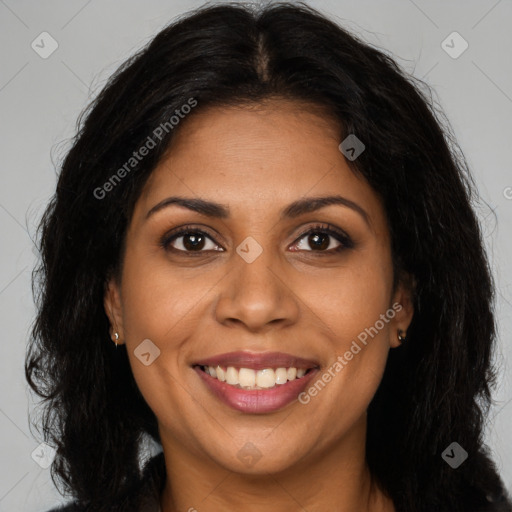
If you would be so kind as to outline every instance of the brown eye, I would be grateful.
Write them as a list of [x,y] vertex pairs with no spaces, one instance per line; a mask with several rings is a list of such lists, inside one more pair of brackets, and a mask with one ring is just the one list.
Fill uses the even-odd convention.
[[304,242],[300,242],[297,246],[298,249],[303,250],[322,251],[331,250],[336,250],[340,243],[338,240],[338,246],[337,246],[333,236],[323,232],[317,232],[306,235],[301,238],[306,240]]
[[309,235],[307,240],[311,248],[322,250],[328,248],[330,244],[330,240],[331,236],[327,234],[323,233],[317,233]]
[[189,233],[191,234],[186,234],[178,238],[183,238],[181,245],[187,250],[195,251],[196,250],[200,250],[204,248],[206,238],[201,234],[193,233]]
[[329,226],[315,226],[304,233],[298,238],[299,242],[294,245],[297,250],[304,250],[308,252],[322,252],[333,253],[341,251],[345,249],[354,247],[354,244],[348,235]]
[[217,250],[219,247],[210,236],[199,230],[183,229],[179,231],[168,235],[162,240],[161,245],[167,250],[186,252],[194,252],[198,253],[210,250]]

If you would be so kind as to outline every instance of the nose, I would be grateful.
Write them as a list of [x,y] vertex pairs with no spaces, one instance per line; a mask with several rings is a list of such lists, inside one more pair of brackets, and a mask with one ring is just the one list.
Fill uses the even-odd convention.
[[298,297],[294,294],[292,283],[286,282],[284,273],[276,257],[267,249],[262,252],[260,256],[250,263],[246,261],[237,254],[233,256],[233,266],[226,277],[221,281],[222,285],[221,292],[216,304],[215,310],[217,321],[228,326],[241,325],[250,332],[263,332],[269,329],[281,328],[294,324],[298,320],[300,310]]

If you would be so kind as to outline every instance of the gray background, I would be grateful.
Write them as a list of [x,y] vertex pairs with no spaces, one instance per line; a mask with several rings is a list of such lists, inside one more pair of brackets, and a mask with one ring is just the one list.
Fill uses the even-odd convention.
[[[34,1],[0,0],[0,134],[1,156],[0,219],[0,305],[2,333],[2,356],[0,362],[0,511],[43,511],[64,500],[54,490],[49,471],[40,467],[30,456],[41,441],[31,435],[27,415],[34,407],[24,379],[23,364],[27,336],[35,314],[29,279],[36,260],[32,242],[36,224],[56,185],[56,168],[69,146],[78,114],[94,96],[117,66],[154,35],[175,16],[204,3],[196,1],[161,0],[129,1],[72,0]],[[486,434],[487,440],[507,487],[512,490],[512,310],[511,306],[512,258],[512,179],[510,156],[512,101],[512,78],[510,53],[512,49],[512,3],[508,0],[450,1],[405,0],[383,1],[316,0],[309,4],[333,16],[368,42],[392,54],[405,69],[428,82],[449,119],[471,167],[483,199],[488,203],[478,210],[498,287],[498,303],[500,378]],[[58,42],[58,50],[44,60],[30,46],[45,30]],[[469,43],[468,49],[454,60],[440,45],[455,30]],[[460,41],[454,41],[454,50],[461,48]]]

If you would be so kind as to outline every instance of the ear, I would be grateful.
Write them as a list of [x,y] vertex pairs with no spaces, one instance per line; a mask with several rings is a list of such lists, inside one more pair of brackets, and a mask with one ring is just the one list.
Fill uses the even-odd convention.
[[414,297],[416,290],[416,281],[414,277],[409,274],[404,273],[401,277],[392,299],[392,308],[395,312],[395,316],[390,323],[390,347],[395,348],[401,344],[398,338],[398,330],[403,331],[403,336],[407,336],[407,331],[412,320],[414,312]]
[[[125,337],[124,332],[122,312],[121,301],[120,286],[115,277],[111,276],[107,281],[105,289],[104,300],[104,307],[111,324],[110,331],[111,339],[118,344],[124,344]],[[115,340],[115,332],[119,334],[119,339]]]

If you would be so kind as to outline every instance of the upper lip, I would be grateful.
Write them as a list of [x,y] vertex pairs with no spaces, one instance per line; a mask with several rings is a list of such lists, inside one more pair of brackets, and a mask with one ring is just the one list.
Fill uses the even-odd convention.
[[320,366],[316,361],[303,358],[289,354],[280,352],[262,352],[258,353],[245,351],[236,351],[217,355],[196,361],[193,365],[206,366],[215,366],[244,368],[248,368],[258,370],[269,368],[291,367],[308,369]]

